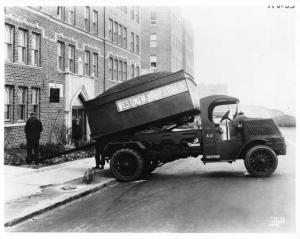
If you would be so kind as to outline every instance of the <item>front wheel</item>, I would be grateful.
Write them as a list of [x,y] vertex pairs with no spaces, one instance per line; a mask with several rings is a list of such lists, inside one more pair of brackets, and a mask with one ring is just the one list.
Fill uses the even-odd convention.
[[276,170],[278,163],[277,155],[276,154],[273,149],[267,146],[263,145],[258,145],[251,147],[247,152],[246,156],[244,160],[244,163],[247,170],[251,175],[258,177],[265,177],[269,176]]
[[123,181],[130,181],[137,180],[141,175],[144,169],[145,165],[142,155],[138,152],[132,149],[128,148],[124,148],[117,150],[112,156],[112,157],[110,161],[110,168],[113,174],[118,180]]

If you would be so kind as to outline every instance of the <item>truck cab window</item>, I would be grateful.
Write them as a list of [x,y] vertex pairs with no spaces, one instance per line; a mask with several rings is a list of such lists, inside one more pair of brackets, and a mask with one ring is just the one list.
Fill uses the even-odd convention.
[[228,105],[221,105],[217,106],[214,108],[212,118],[216,128],[216,133],[220,134],[219,135],[219,139],[222,140],[228,140],[230,139],[229,126],[230,122],[233,118],[236,113],[237,105],[238,104],[230,104]]

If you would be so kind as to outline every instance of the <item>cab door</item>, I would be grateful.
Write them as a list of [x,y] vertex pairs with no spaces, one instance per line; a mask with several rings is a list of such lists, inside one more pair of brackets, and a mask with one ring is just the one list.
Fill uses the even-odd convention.
[[219,160],[221,156],[217,150],[217,136],[215,130],[214,124],[209,124],[211,125],[208,125],[202,129],[202,136],[203,154],[203,159],[206,160]]
[[225,119],[225,124],[221,124],[222,130],[223,128],[223,133],[222,138],[218,138],[220,139],[216,141],[216,150],[218,155],[220,155],[220,160],[234,160],[239,151],[239,150],[241,146],[241,140],[238,140],[240,139],[236,137],[232,137],[229,125],[230,124],[229,120]]

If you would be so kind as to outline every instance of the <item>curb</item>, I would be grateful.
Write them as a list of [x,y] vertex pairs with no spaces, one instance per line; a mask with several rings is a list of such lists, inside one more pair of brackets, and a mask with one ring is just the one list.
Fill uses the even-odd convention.
[[116,183],[118,181],[114,178],[109,181],[105,183],[98,185],[85,191],[79,193],[75,195],[58,202],[53,203],[53,204],[46,207],[42,209],[29,213],[26,215],[21,216],[5,223],[4,226],[6,227],[10,227],[20,223],[29,219],[35,216],[37,216],[50,210],[54,209],[58,207],[66,204],[75,200],[83,197],[88,195],[101,189],[103,189]]

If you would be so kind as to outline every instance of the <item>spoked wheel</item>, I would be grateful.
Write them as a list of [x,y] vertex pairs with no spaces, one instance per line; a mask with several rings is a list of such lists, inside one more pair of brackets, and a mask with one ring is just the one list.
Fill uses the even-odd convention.
[[113,174],[118,180],[123,181],[130,181],[138,179],[141,175],[143,171],[145,164],[141,154],[138,152],[132,149],[128,148],[118,149],[113,155],[110,161],[110,168]]
[[277,155],[276,154],[273,149],[267,146],[263,145],[258,145],[249,149],[244,160],[245,166],[249,173],[254,176],[259,177],[265,177],[270,175],[276,170],[278,163]]

